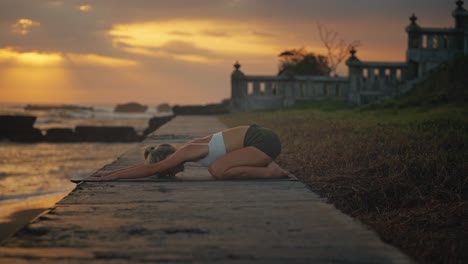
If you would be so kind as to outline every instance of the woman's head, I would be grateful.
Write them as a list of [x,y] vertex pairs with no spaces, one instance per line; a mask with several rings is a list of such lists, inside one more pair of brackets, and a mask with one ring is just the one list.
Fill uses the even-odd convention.
[[146,148],[144,152],[145,162],[148,163],[155,163],[160,162],[160,161],[165,159],[176,151],[175,147],[169,144],[162,144],[156,147],[150,146]]
[[[156,148],[152,146],[147,147],[144,152],[145,162],[147,164],[160,162],[161,161],[165,159],[176,151],[175,147],[169,144],[162,144],[156,147]],[[179,165],[164,172],[158,173],[157,177],[162,177],[164,178],[171,177],[175,176],[175,174],[181,171],[183,171],[183,165]]]

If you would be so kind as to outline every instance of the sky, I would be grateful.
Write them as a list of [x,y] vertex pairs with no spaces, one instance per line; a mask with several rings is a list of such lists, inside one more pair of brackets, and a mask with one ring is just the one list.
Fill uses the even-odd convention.
[[[244,0],[88,0],[0,0],[0,102],[6,103],[77,104],[112,104],[130,102],[138,102],[152,106],[166,102],[172,104],[201,104],[217,102],[230,97],[230,77],[236,59],[242,65],[241,70],[248,75],[276,75],[278,65],[278,54],[287,49],[304,47],[309,51],[321,54],[325,53],[317,28],[317,22],[339,34],[339,38],[347,42],[360,41],[357,56],[363,61],[404,61],[407,41],[405,29],[413,12],[418,16],[418,24],[424,27],[454,27],[451,13],[455,8],[455,0]],[[346,67],[342,65],[339,69],[340,75],[346,75]]]

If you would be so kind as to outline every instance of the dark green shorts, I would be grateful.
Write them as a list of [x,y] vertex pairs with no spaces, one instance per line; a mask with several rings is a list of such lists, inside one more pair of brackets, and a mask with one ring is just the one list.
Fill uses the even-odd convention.
[[266,154],[274,160],[281,152],[281,144],[278,135],[273,131],[269,129],[253,124],[248,129],[245,135],[244,142],[244,147],[251,146],[255,147]]

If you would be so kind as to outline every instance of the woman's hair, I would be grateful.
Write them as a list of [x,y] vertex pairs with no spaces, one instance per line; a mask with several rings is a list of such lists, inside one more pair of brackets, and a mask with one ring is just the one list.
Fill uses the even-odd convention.
[[156,163],[167,158],[168,156],[172,154],[176,151],[175,147],[169,144],[162,144],[156,147],[156,148],[152,146],[147,147],[144,152],[145,162],[148,163]]
[[[156,147],[156,148],[152,146],[146,147],[146,148],[144,152],[145,163],[149,164],[150,163],[156,163],[161,161],[165,159],[176,151],[175,147],[169,144],[162,144]],[[157,174],[158,177],[163,177],[161,178],[169,177],[169,173],[162,172]]]

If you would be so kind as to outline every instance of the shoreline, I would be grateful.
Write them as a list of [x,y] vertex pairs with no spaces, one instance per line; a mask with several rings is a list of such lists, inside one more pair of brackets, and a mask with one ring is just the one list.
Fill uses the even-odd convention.
[[67,192],[62,192],[40,196],[33,196],[23,200],[11,201],[4,203],[0,203],[2,209],[2,213],[0,216],[0,244],[4,243],[11,236],[19,231],[42,213],[47,210],[72,192],[74,188]]
[[9,216],[10,221],[4,222],[0,222],[0,245],[6,241],[13,235],[19,231],[23,228],[33,220],[40,215],[49,208],[38,208],[36,209],[29,209],[17,211]]

